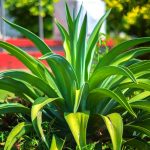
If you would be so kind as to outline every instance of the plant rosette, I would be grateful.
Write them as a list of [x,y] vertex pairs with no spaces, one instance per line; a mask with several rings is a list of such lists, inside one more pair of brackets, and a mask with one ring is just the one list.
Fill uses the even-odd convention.
[[[87,13],[84,17],[81,28],[78,26],[82,9],[82,5],[77,15],[72,18],[68,7],[66,3],[66,17],[68,25],[68,31],[56,20],[56,24],[62,36],[65,54],[65,58],[53,53],[51,49],[38,37],[26,29],[20,26],[3,19],[6,23],[20,32],[34,43],[43,55],[39,60],[35,59],[20,48],[6,42],[0,41],[0,47],[4,49],[23,63],[30,71],[12,70],[5,71],[0,73],[0,88],[13,93],[31,105],[28,106],[17,103],[6,103],[0,104],[0,114],[13,113],[22,114],[21,122],[13,128],[7,138],[5,145],[4,150],[10,150],[19,138],[29,133],[34,132],[43,142],[45,149],[52,150],[70,149],[89,150],[111,149],[115,150],[128,149],[142,149],[146,150],[150,149],[149,141],[150,131],[150,103],[149,99],[150,93],[150,60],[141,60],[137,57],[144,54],[149,54],[150,47],[139,47],[143,43],[150,42],[150,37],[137,38],[122,43],[114,47],[100,58],[94,67],[92,65],[97,47],[97,42],[99,42],[100,30],[102,24],[109,14],[110,10],[99,20],[88,39],[86,38],[87,34]],[[49,66],[49,68],[42,64],[40,60],[46,60]],[[53,130],[43,127],[45,123],[52,126]]]

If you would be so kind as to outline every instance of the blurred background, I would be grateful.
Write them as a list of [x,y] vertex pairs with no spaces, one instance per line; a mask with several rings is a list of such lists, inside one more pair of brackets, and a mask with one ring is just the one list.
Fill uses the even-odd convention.
[[[102,27],[101,32],[104,33],[106,40],[106,45],[111,47],[118,43],[132,38],[146,36],[150,36],[150,0],[89,0],[66,0],[68,3],[71,12],[75,11],[75,15],[77,13],[82,3],[83,6],[83,11],[81,17],[81,22],[86,11],[88,14],[88,35],[90,34],[94,26],[102,15],[108,10],[106,9],[112,8],[111,13]],[[10,21],[22,26],[30,30],[39,36],[54,50],[62,55],[62,44],[60,35],[58,30],[55,24],[55,18],[62,24],[67,28],[66,24],[65,13],[65,7],[64,0],[0,0],[0,16],[2,16]],[[36,57],[40,56],[33,44],[15,30],[11,28],[0,19],[0,39],[16,45],[22,48],[30,53]],[[2,51],[0,54],[0,59],[8,57],[8,61],[1,61],[0,65],[0,69],[8,68],[12,68],[14,67],[19,68],[23,67],[22,64],[18,64],[17,60],[16,60],[11,56],[9,56]]]

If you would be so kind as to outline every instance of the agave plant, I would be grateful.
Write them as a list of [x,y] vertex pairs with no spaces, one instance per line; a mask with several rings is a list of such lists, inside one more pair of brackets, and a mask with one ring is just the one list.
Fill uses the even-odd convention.
[[[37,36],[24,28],[3,19],[7,23],[12,27],[19,31],[25,36],[33,42],[43,55],[40,59],[37,60],[18,47],[2,41],[0,41],[0,47],[4,49],[23,63],[30,71],[13,70],[5,71],[0,73],[0,88],[13,93],[29,104],[28,107],[22,104],[16,103],[6,103],[0,104],[0,114],[11,113],[18,113],[24,115],[24,120],[14,127],[7,138],[5,145],[4,150],[8,150],[12,148],[16,141],[24,135],[30,132],[35,132],[45,145],[45,149],[53,150],[70,149],[66,147],[82,150],[103,149],[123,150],[128,149],[142,149],[146,150],[150,149],[149,141],[150,131],[150,103],[149,99],[150,93],[150,60],[141,60],[137,57],[150,51],[150,47],[139,47],[138,45],[143,43],[150,42],[150,37],[146,37],[133,39],[120,44],[111,49],[112,50],[102,56],[94,67],[92,65],[100,34],[101,25],[109,14],[109,9],[99,21],[87,40],[87,13],[84,18],[80,29],[79,23],[82,7],[82,5],[76,17],[71,17],[70,11],[66,3],[66,15],[68,26],[68,31],[56,20],[56,24],[62,36],[65,54],[65,58],[56,54]],[[52,133],[43,129],[44,122],[51,123],[53,120],[53,125],[56,130]],[[41,60],[47,60],[49,67],[42,64]]]

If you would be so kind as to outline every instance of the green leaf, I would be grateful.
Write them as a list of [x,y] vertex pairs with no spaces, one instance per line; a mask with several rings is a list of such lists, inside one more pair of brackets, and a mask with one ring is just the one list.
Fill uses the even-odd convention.
[[67,3],[65,3],[66,15],[68,27],[70,34],[73,30],[73,21],[68,7]]
[[65,100],[69,111],[73,111],[75,100],[75,92],[78,86],[78,83],[76,75],[72,67],[62,56],[56,55],[51,55],[47,54],[40,58],[43,59],[49,59],[49,60],[51,63],[51,68],[54,74],[57,84],[58,87],[62,95]]
[[7,20],[3,18],[2,18],[4,21],[12,27],[20,32],[34,43],[38,49],[43,53],[41,54],[45,54],[51,52],[52,53],[51,49],[36,35],[30,31],[20,26],[10,22]]
[[146,100],[144,100],[140,101],[134,102],[130,104],[132,108],[136,108],[144,110],[150,112],[150,101]]
[[86,111],[86,102],[89,92],[89,87],[88,83],[84,83],[86,84],[82,84],[84,85],[80,88],[82,89],[76,90],[76,96],[74,108],[74,113],[78,111],[79,107],[79,106],[82,108],[80,108],[82,111]]
[[[31,72],[40,78],[44,80],[47,80],[46,76],[45,78],[45,74],[46,70],[48,73],[48,70],[37,60],[31,56],[21,49],[17,47],[2,41],[0,41],[0,47],[4,48],[6,50],[11,54],[13,55],[22,62],[25,66],[31,70]],[[49,74],[50,76],[50,73]]]
[[71,62],[71,51],[70,47],[69,36],[65,28],[57,21],[55,21],[58,28],[61,34],[62,38],[64,42],[63,43],[63,48],[64,46],[66,60],[71,64],[72,60]]
[[76,47],[74,40],[74,26],[72,18],[67,4],[66,2],[65,6],[66,12],[66,18],[68,26],[69,35],[70,39],[70,47],[71,59],[71,63],[74,69],[75,65],[76,55],[76,51],[75,47]]
[[138,38],[127,41],[124,42],[111,49],[112,50],[108,52],[100,61],[97,65],[95,70],[96,70],[101,67],[111,64],[116,57],[117,56],[123,52],[129,49],[130,48],[131,48],[139,44],[145,43],[150,41],[150,37],[141,37],[143,38]]
[[87,42],[87,50],[86,61],[85,65],[86,73],[86,80],[88,80],[90,74],[92,62],[94,55],[94,49],[99,39],[99,32],[102,25],[105,20],[108,16],[111,10],[110,8],[102,17],[98,22],[94,29],[93,30]]
[[65,113],[64,115],[69,127],[71,131],[78,146],[81,148],[85,146],[86,146],[86,133],[87,125],[89,117],[89,113],[88,112],[84,113],[76,112],[78,113]]
[[97,69],[98,70],[94,72],[91,76],[89,81],[90,83],[89,82],[90,86],[90,89],[92,89],[99,86],[102,81],[109,76],[114,75],[121,75],[125,76],[129,78],[134,82],[136,82],[136,80],[133,74],[128,68],[119,66],[105,66],[105,67]]
[[59,138],[54,135],[53,134],[51,145],[50,150],[62,150],[65,142],[66,141]]
[[7,138],[5,145],[4,150],[11,150],[16,141],[20,139],[23,135],[28,133],[32,131],[33,129],[32,124],[30,123],[29,123],[24,122],[20,123],[12,129],[12,130]]
[[146,60],[144,61],[143,61],[133,64],[130,66],[129,65],[130,70],[134,73],[137,73],[144,70],[145,71],[149,69],[150,67],[150,61]]
[[78,41],[77,42],[77,49],[76,64],[76,73],[79,80],[80,88],[83,84],[85,79],[85,63],[86,47],[86,41],[87,25],[87,14],[86,14],[83,21],[80,32]]
[[15,79],[26,82],[29,84],[30,84],[40,90],[45,94],[49,96],[50,97],[56,97],[58,96],[54,90],[54,89],[51,88],[46,82],[35,76],[24,71],[14,70],[10,70],[12,71],[8,71],[2,72],[0,73],[0,77],[7,77]]
[[142,100],[148,97],[149,95],[150,97],[150,91],[145,91],[139,94],[137,94],[129,100],[129,103],[132,103],[137,101]]
[[139,78],[143,79],[145,78],[146,79],[150,79],[150,70],[142,70],[144,71],[140,71],[136,73],[134,73],[136,78],[137,79],[141,79]]
[[137,116],[136,115],[129,104],[128,103],[126,99],[119,89],[116,89],[115,93],[114,91],[111,91],[107,89],[102,88],[99,88],[92,90],[89,95],[88,98],[88,103],[87,105],[89,110],[90,108],[90,111],[99,112],[100,111],[99,109],[100,103],[103,99],[104,98],[109,97],[113,99],[119,103],[120,103],[120,105],[130,112],[133,116]]
[[0,104],[0,114],[13,113],[19,113],[28,114],[29,116],[30,112],[30,109],[21,104],[17,103],[6,103],[4,104]]
[[102,116],[103,119],[106,125],[112,141],[113,146],[113,150],[120,150],[121,148],[122,143],[123,127],[123,122],[121,116],[117,113],[112,113],[114,114],[110,114],[106,116]]
[[[21,96],[21,97],[26,99],[27,100],[31,101],[31,103],[39,96],[35,94],[34,91],[33,91],[29,88],[23,83],[19,81],[12,79],[14,78],[6,77],[2,78],[4,77],[0,78],[0,89],[2,89],[13,93],[17,95],[17,96]],[[32,99],[27,98],[29,97]],[[15,84],[15,89],[14,87]]]
[[76,17],[73,21],[74,21],[74,39],[75,45],[77,43],[79,32],[79,23],[80,19],[83,6],[84,5],[81,5],[78,13]]
[[112,63],[112,65],[117,65],[123,62],[128,61],[131,59],[144,54],[149,53],[150,53],[150,48],[148,47],[139,47],[141,48],[137,48],[123,53],[116,57]]
[[126,141],[123,145],[125,146],[129,146],[133,148],[136,148],[138,150],[143,150],[141,149],[145,150],[149,150],[150,148],[150,144],[148,143],[147,142],[147,141],[140,139],[132,138],[134,139],[130,139]]
[[127,89],[130,88],[131,89],[132,88],[136,90],[139,89],[143,89],[147,91],[150,91],[150,82],[149,84],[150,81],[149,80],[145,80],[147,81],[145,82],[144,83],[145,79],[143,79],[140,81],[137,80],[137,83],[133,83],[129,82],[130,83],[124,83],[119,85],[119,88],[123,89]]
[[142,121],[135,123],[137,122],[130,124],[128,124],[124,126],[125,130],[129,131],[128,130],[135,132],[133,131],[135,131],[139,133],[139,132],[145,134],[149,137],[150,137],[150,119],[146,119],[144,120],[140,120]]
[[60,98],[38,98],[33,104],[31,110],[31,118],[33,126],[35,130],[39,137],[41,137],[45,144],[46,144],[47,148],[49,148],[49,146],[48,142],[45,137],[42,127],[42,111],[45,105],[46,106],[48,104],[54,102],[52,101],[60,100]]

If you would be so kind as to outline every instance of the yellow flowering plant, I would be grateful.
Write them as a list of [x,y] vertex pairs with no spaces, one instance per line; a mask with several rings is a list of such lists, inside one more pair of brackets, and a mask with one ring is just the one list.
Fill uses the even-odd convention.
[[113,8],[112,11],[111,15],[108,18],[108,31],[112,31],[119,32],[123,31],[128,33],[129,34],[135,36],[149,36],[150,32],[149,27],[150,29],[150,0],[146,1],[140,0],[138,0],[138,2],[134,0],[104,0],[106,3],[108,8]]

